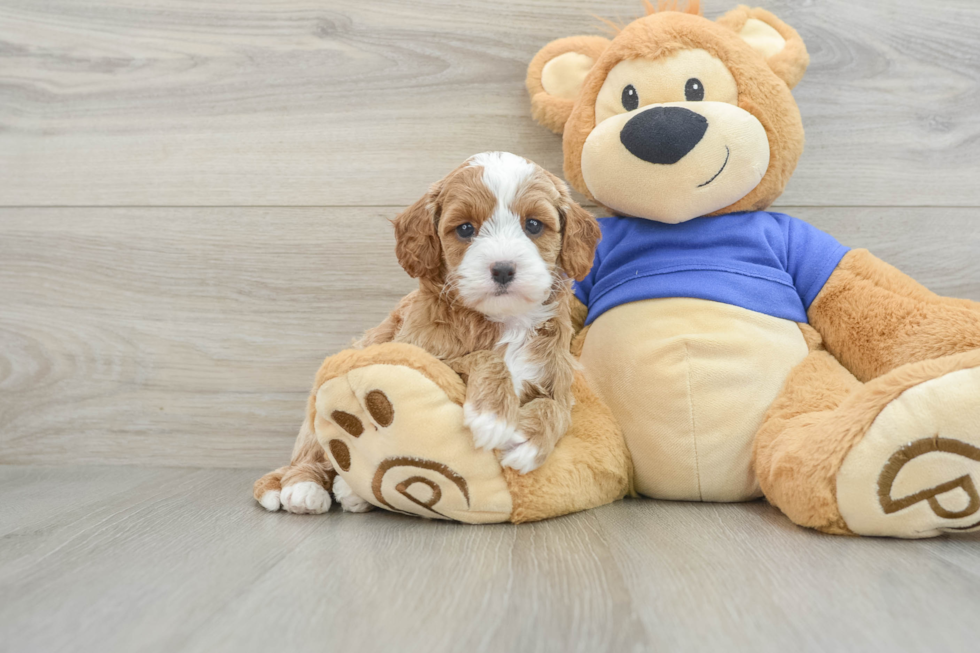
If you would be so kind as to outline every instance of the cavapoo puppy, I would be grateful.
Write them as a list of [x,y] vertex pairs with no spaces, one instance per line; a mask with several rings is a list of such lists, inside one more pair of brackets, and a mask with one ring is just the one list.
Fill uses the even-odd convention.
[[[601,232],[595,219],[571,199],[566,184],[534,163],[510,153],[491,152],[475,155],[436,184],[419,200],[394,220],[398,262],[419,284],[380,325],[369,330],[354,346],[361,347],[388,342],[402,342],[419,346],[449,364],[467,383],[464,418],[477,447],[501,451],[500,463],[525,474],[541,465],[570,426],[575,360],[569,350],[573,334],[570,278],[582,279],[589,272]],[[284,508],[292,512],[322,512],[330,507],[329,489],[332,481],[335,497],[347,511],[369,510],[371,504],[353,495],[322,454],[309,420],[301,427],[291,464],[257,481],[254,496],[269,510]],[[278,475],[279,483],[263,482]]]

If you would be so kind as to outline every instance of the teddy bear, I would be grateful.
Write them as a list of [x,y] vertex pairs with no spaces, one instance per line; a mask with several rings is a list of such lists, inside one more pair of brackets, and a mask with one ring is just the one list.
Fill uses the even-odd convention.
[[603,235],[590,276],[575,285],[584,327],[577,343],[589,385],[613,412],[631,453],[636,493],[659,499],[731,502],[764,497],[796,523],[828,533],[915,538],[980,529],[980,303],[938,296],[864,250],[851,250],[807,223],[767,209],[782,192],[804,148],[804,130],[791,90],[801,79],[810,60],[799,33],[767,11],[740,6],[713,22],[701,16],[697,1],[683,9],[647,4],[647,15],[619,29],[612,39],[576,35],[549,43],[530,62],[527,80],[535,120],[562,135],[565,177],[571,185],[615,217],[600,219]]
[[310,396],[307,417],[320,448],[294,451],[292,463],[257,480],[253,496],[262,502],[308,483],[329,490],[334,475],[371,506],[413,515],[472,523],[533,521],[599,506],[629,495],[678,500],[732,502],[764,497],[797,524],[828,533],[916,538],[980,528],[980,305],[938,296],[864,250],[852,250],[800,220],[767,210],[784,189],[804,148],[804,127],[791,91],[807,69],[808,53],[797,32],[767,11],[741,6],[711,22],[693,1],[687,8],[648,6],[647,15],[617,30],[615,37],[575,36],[548,43],[529,63],[527,80],[533,118],[562,136],[565,176],[571,185],[614,217],[600,219],[603,234],[590,275],[576,285],[578,334],[571,347],[583,367],[576,377],[572,428],[540,468],[525,475],[501,467],[496,454],[476,449],[461,416],[466,382],[448,366],[416,347],[391,343],[341,352],[323,362]]

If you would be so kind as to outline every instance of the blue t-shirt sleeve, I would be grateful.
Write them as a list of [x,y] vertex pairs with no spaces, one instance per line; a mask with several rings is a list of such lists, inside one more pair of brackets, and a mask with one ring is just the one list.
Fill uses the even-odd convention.
[[805,309],[809,310],[810,306],[821,290],[849,248],[841,244],[833,237],[801,220],[780,214],[773,214],[782,219],[787,248],[786,264]]

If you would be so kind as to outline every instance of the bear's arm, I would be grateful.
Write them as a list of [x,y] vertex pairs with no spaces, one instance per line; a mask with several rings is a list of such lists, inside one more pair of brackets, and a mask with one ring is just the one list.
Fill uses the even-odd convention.
[[809,307],[808,318],[811,325],[821,334],[825,347],[861,381],[871,380],[902,365],[980,348],[980,303],[936,295],[895,268],[880,260],[866,250],[852,250],[844,256]]

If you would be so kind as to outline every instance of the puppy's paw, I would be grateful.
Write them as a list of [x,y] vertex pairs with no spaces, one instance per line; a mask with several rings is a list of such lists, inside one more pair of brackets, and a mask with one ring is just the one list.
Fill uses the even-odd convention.
[[474,442],[477,448],[491,450],[512,447],[526,440],[516,428],[493,412],[481,412],[467,402],[464,406],[464,425],[469,428],[472,433]]
[[373,505],[354,494],[352,490],[343,478],[338,475],[334,480],[333,487],[334,496],[337,501],[345,512],[360,513],[367,512],[373,509]]
[[279,510],[281,506],[280,498],[281,490],[268,490],[264,492],[259,500],[260,505],[268,511],[275,512]]
[[546,458],[546,454],[537,445],[530,441],[526,441],[506,449],[500,459],[501,465],[515,470],[521,474],[526,474],[536,469],[541,466]]
[[280,494],[279,500],[283,509],[293,514],[320,514],[329,510],[332,502],[329,492],[318,483],[311,481],[305,481],[283,487]]

